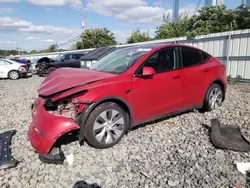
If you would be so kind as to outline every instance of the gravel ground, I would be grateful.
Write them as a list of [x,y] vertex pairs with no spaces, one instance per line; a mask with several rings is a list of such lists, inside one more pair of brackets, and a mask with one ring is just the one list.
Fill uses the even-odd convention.
[[34,92],[43,79],[35,76],[31,78],[21,79],[16,81],[6,80],[0,80],[0,98],[1,102],[0,119],[1,132],[13,129],[18,131],[13,138],[12,147],[12,151],[14,158],[20,161],[20,164],[15,168],[4,171],[0,171],[0,187],[44,187],[48,188],[53,187],[73,187],[77,181],[84,181],[93,186],[98,185],[102,187],[146,187],[228,187],[236,185],[242,185],[246,187],[247,181],[245,177],[239,172],[234,165],[235,161],[244,162],[250,162],[250,155],[247,153],[242,153],[215,149],[209,140],[208,131],[202,127],[202,123],[210,126],[210,118],[219,117],[221,122],[241,126],[244,133],[250,140],[250,85],[245,84],[235,85],[230,85],[228,89],[226,101],[221,108],[213,112],[201,114],[195,111],[161,121],[149,124],[136,129],[124,137],[120,143],[112,148],[104,150],[100,150],[94,149],[85,144],[80,148],[77,141],[62,147],[66,155],[74,153],[74,162],[71,167],[66,161],[63,165],[49,165],[41,163],[27,139],[27,130],[31,119],[30,104],[33,100]]

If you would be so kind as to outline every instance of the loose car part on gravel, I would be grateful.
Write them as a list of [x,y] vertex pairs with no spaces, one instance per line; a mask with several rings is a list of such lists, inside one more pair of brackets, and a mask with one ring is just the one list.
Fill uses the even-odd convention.
[[220,124],[219,120],[216,117],[215,119],[211,119],[211,134],[210,136],[211,140],[215,147],[222,149],[227,149],[237,151],[246,152],[250,152],[250,144],[243,136],[240,131],[240,128],[238,127],[227,125]]
[[39,153],[39,158],[43,163],[52,164],[63,164],[64,160],[65,160],[65,156],[63,152],[60,147],[55,148],[57,147],[53,148],[50,153],[46,155],[40,154]]
[[18,162],[13,158],[11,154],[11,150],[10,147],[12,138],[16,132],[15,130],[11,130],[0,134],[0,170],[10,168],[16,167]]

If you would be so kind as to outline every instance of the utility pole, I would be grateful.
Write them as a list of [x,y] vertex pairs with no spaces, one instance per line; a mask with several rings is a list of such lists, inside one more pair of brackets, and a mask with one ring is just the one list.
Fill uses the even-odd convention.
[[84,7],[82,10],[82,21],[81,26],[83,30],[85,29],[86,25],[86,14],[84,10]]
[[173,17],[172,15],[173,22],[177,22],[179,18],[179,0],[173,0]]

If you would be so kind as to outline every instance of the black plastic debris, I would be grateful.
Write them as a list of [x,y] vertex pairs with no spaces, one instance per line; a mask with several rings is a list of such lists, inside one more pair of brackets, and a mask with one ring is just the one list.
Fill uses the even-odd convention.
[[39,158],[43,163],[50,164],[63,164],[64,160],[65,160],[65,156],[60,147],[56,147],[58,148],[53,148],[50,153],[46,155],[40,154],[39,153]]
[[18,163],[18,161],[13,158],[11,154],[11,148],[10,150],[11,142],[12,138],[16,132],[15,130],[11,130],[0,134],[0,170],[5,169],[16,167]]
[[250,144],[243,136],[240,131],[239,127],[235,127],[230,125],[226,125],[220,124],[219,120],[216,117],[215,119],[211,119],[211,135],[210,133],[211,140],[214,146],[220,149],[227,149],[235,151],[248,152],[250,152]]

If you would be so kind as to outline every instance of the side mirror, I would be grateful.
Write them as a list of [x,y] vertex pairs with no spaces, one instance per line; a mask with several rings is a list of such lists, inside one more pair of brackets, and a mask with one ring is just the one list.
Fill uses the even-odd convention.
[[145,66],[144,68],[143,66],[143,71],[142,75],[145,76],[152,76],[156,74],[155,70],[151,67],[149,67]]

